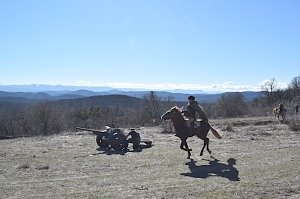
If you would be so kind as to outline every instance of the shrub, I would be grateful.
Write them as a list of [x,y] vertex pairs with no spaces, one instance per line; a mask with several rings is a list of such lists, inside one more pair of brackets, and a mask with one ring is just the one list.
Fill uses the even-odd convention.
[[291,120],[288,125],[290,129],[290,130],[295,131],[300,131],[300,124],[299,120],[294,120],[296,119],[292,120]]
[[175,131],[174,126],[173,128],[173,123],[168,121],[166,121],[162,123],[163,130],[162,133],[166,133],[166,134],[170,133],[174,133]]
[[26,169],[30,168],[29,164],[28,163],[24,163],[22,164],[17,166],[18,169]]
[[225,126],[221,129],[224,131],[230,132],[234,132],[232,124],[229,124]]

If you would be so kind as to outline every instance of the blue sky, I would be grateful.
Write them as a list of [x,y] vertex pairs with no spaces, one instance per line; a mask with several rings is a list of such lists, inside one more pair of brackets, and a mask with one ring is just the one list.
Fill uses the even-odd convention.
[[151,88],[155,90],[174,89],[201,89],[206,91],[219,90],[256,90],[260,88],[261,83],[268,79],[275,78],[281,86],[289,84],[293,78],[300,75],[300,0],[199,0],[195,1],[157,0],[41,0],[0,0],[0,84],[4,85],[13,84],[52,84],[92,86],[137,87]]

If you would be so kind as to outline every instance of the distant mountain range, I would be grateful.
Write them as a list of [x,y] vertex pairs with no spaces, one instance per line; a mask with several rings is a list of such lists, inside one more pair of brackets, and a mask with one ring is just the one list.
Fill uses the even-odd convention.
[[[108,87],[84,87],[70,86],[54,85],[56,86],[48,85],[39,85],[35,84],[33,85],[0,85],[0,101],[19,102],[34,102],[44,100],[49,100],[49,101],[65,99],[75,99],[96,96],[119,95],[123,95],[142,99],[144,96],[149,94],[150,90],[144,90],[116,89]],[[195,91],[181,90],[177,90],[172,92],[168,91],[155,91],[155,94],[160,97],[161,101],[167,101],[168,99],[172,99],[172,101],[187,101],[187,97],[191,94],[195,96],[198,101],[202,103],[213,103],[217,101],[223,93],[213,94],[209,94],[199,91],[199,93],[195,93]],[[263,96],[263,92],[246,91],[248,92],[241,92],[244,97],[245,101],[250,101],[255,98]]]
[[[0,91],[13,92],[43,92],[48,91],[46,92],[52,95],[60,95],[60,94],[72,91],[83,90],[87,90],[97,92],[109,91],[113,90],[124,91],[152,91],[148,89],[118,88],[109,87],[83,86],[75,86],[55,85],[34,84],[29,84],[31,85],[0,85]],[[204,91],[200,90],[191,90],[175,89],[173,90],[166,90],[167,92],[178,93],[199,94],[206,94]]]

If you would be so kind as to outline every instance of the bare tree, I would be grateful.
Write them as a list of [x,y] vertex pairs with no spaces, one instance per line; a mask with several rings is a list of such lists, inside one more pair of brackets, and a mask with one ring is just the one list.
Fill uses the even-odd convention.
[[293,98],[299,98],[300,96],[300,76],[295,76],[297,77],[294,77],[289,85],[289,89],[287,90],[290,90]]
[[290,87],[294,89],[300,90],[300,76],[297,76],[293,78],[290,84]]
[[262,91],[264,91],[265,94],[270,105],[271,104],[274,102],[274,92],[277,88],[278,84],[275,78],[272,78],[272,79],[265,82],[261,87]]
[[17,129],[17,120],[16,122],[17,113],[15,112],[11,113],[9,113],[4,116],[6,117],[1,117],[0,122],[0,136],[10,136],[14,137]]
[[46,102],[42,102],[37,104],[33,107],[32,114],[32,123],[34,131],[37,135],[47,135],[56,133],[60,132],[61,128],[60,130],[61,125],[59,121],[59,116],[50,105]]
[[148,118],[155,124],[158,124],[160,120],[160,97],[158,97],[154,91],[151,91],[149,94],[144,96],[145,108],[145,113]]
[[226,117],[234,117],[246,114],[247,112],[247,104],[245,103],[243,95],[240,93],[225,93],[224,95],[223,93],[218,101],[218,105],[220,112],[220,114]]

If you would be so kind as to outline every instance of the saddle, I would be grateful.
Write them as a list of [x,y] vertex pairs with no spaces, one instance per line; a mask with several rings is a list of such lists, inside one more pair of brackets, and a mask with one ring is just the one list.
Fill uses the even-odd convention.
[[186,119],[187,125],[189,129],[191,135],[193,135],[198,131],[207,132],[209,131],[211,127],[210,127],[209,123],[206,122],[200,119],[195,120],[191,122],[190,121],[190,126],[188,125],[189,121],[190,120]]
[[185,118],[186,123],[188,127],[197,128],[200,126],[202,120],[199,119],[191,121],[190,120],[189,118]]

